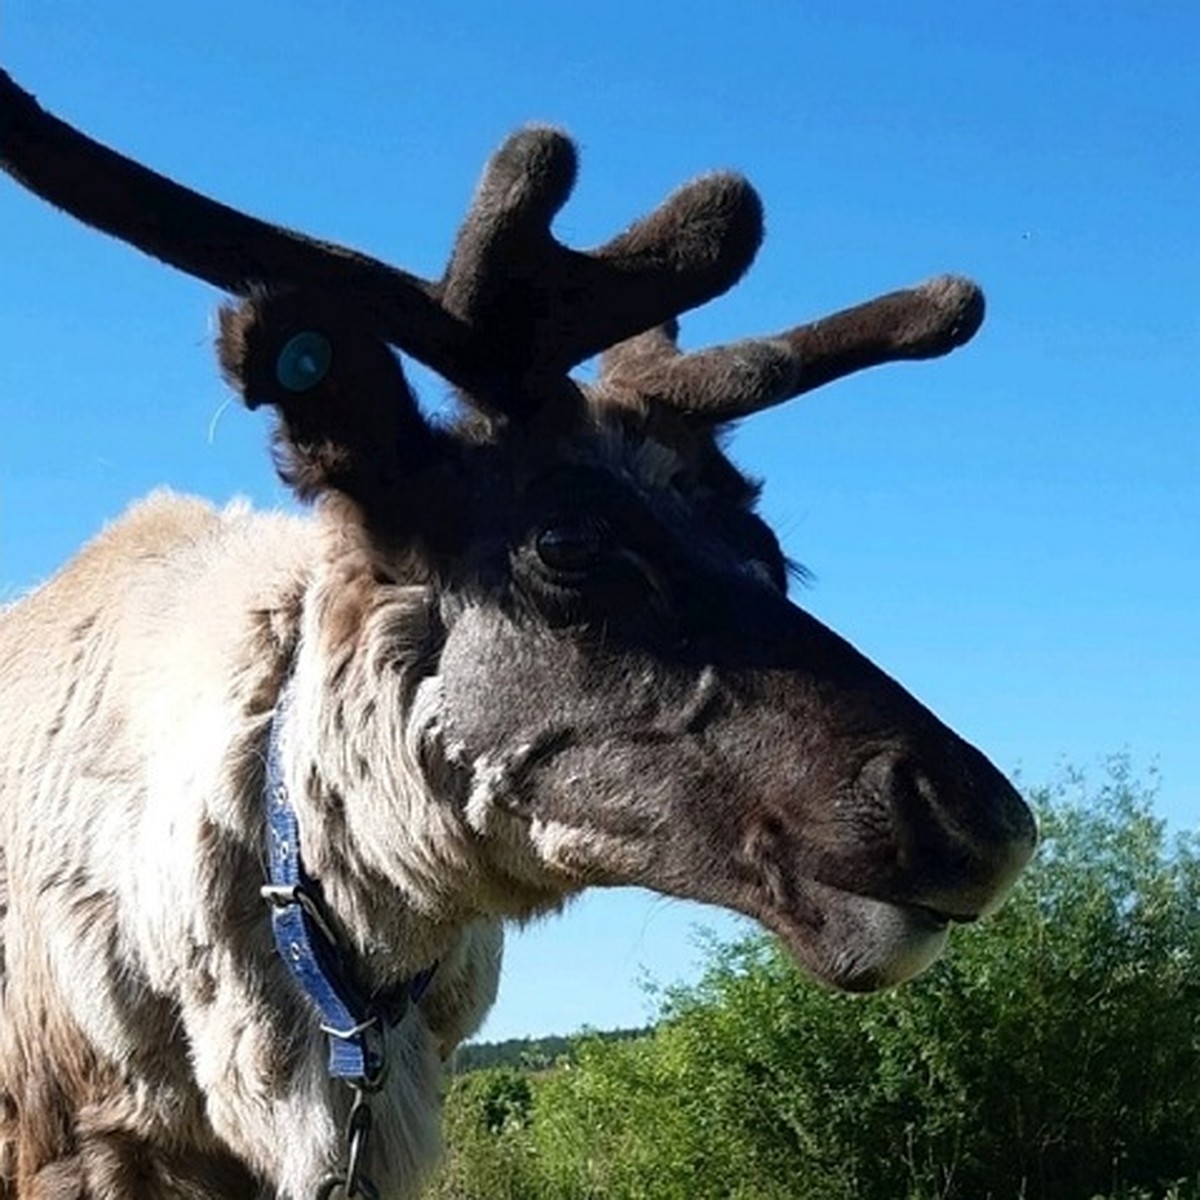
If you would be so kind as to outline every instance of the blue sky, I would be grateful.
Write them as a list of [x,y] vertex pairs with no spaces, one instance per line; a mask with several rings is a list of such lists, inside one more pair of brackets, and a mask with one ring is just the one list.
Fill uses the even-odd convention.
[[[1179,828],[1200,820],[1200,26],[1194,3],[1091,3],[607,4],[601,14],[563,3],[433,5],[212,0],[206,4],[9,0],[0,29],[0,62],[53,110],[142,161],[245,209],[437,276],[482,161],[509,130],[532,119],[564,125],[582,145],[580,182],[556,229],[575,246],[602,242],[688,177],[718,166],[744,171],[766,200],[769,234],[757,265],[737,290],[684,320],[688,346],[772,331],[948,269],[976,277],[988,291],[989,317],[977,341],[944,361],[871,371],[743,424],[731,446],[736,460],[767,480],[763,509],[815,581],[798,597],[1007,768],[1036,783],[1067,761],[1095,771],[1112,751],[1162,770],[1161,811]],[[0,179],[0,598],[15,598],[136,497],[163,482],[222,501],[242,494],[267,507],[289,502],[270,470],[261,418],[229,407],[209,350],[215,292],[61,217]],[[627,891],[593,895],[511,940],[502,996],[484,1034],[495,1037],[642,1022],[650,1011],[637,983],[643,972],[667,982],[692,969],[692,925],[734,929],[728,917]],[[444,386],[420,375],[428,407],[444,404]]]

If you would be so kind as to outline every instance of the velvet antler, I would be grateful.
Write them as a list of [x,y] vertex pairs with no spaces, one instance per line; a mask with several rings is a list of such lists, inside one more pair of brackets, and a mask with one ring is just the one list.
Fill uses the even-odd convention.
[[714,420],[733,419],[764,409],[856,371],[890,361],[937,357],[968,341],[979,328],[985,311],[982,291],[970,280],[943,275],[912,289],[894,292],[772,337],[744,341],[683,355],[676,346],[677,326],[673,320],[612,348],[603,356],[597,390],[620,404],[656,403]]
[[488,164],[438,292],[446,309],[475,329],[486,332],[492,363],[507,363],[508,374],[523,378],[529,371],[563,372],[633,332],[639,332],[727,290],[750,264],[761,238],[762,216],[758,197],[742,178],[724,173],[692,181],[623,234],[593,252],[582,253],[560,245],[550,233],[550,222],[571,191],[576,169],[575,149],[567,138],[553,129],[531,128],[511,136]]
[[0,166],[34,193],[84,221],[226,291],[244,295],[266,288],[303,287],[352,305],[375,333],[434,369],[476,399],[502,408],[520,406],[524,383],[565,372],[591,355],[703,302],[729,288],[750,264],[761,238],[761,206],[750,185],[732,175],[714,175],[690,183],[619,237],[590,253],[563,248],[549,233],[550,220],[569,195],[576,169],[572,144],[557,131],[534,127],[512,136],[492,159],[459,234],[448,270],[440,282],[427,281],[352,250],[262,222],[198,194],[108,149],[46,112],[6,74],[0,71]]
[[531,127],[512,136],[490,160],[459,234],[444,278],[431,282],[351,250],[257,220],[183,187],[102,146],[41,109],[36,100],[0,71],[0,166],[31,190],[82,220],[238,296],[292,288],[313,292],[355,314],[365,332],[384,339],[436,370],[486,408],[522,414],[565,383],[569,369],[606,349],[595,391],[600,398],[635,407],[655,403],[717,421],[753,413],[860,369],[897,359],[934,357],[968,341],[983,320],[983,294],[968,280],[943,276],[910,290],[896,292],[774,336],[683,355],[677,348],[675,316],[727,290],[750,265],[762,236],[762,213],[757,195],[741,177],[720,173],[692,181],[616,239],[589,253],[564,247],[550,233],[551,220],[570,194],[577,169],[574,147],[558,130]]
[[300,285],[350,294],[386,329],[404,330],[404,341],[430,346],[434,356],[456,362],[466,345],[466,332],[436,302],[426,282],[354,251],[262,222],[183,187],[92,140],[44,110],[4,72],[0,70],[0,166],[26,188],[84,222],[225,291],[243,295],[260,286]]

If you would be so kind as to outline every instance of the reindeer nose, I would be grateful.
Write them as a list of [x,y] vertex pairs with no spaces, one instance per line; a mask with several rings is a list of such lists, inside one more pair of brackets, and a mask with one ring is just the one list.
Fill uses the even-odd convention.
[[878,755],[868,763],[860,777],[860,786],[871,789],[890,815],[896,843],[897,865],[907,899],[958,920],[971,920],[997,909],[1032,855],[1038,837],[1033,815],[1018,792],[983,755],[963,743],[954,757],[934,767],[909,754],[890,751]]

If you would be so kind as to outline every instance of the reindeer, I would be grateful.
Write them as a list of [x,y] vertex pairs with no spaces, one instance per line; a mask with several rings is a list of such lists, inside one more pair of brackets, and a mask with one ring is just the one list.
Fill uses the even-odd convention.
[[[273,405],[279,474],[314,510],[307,520],[157,493],[107,528],[56,576],[0,615],[0,1195],[7,1200],[411,1196],[437,1154],[440,1064],[479,1025],[497,990],[502,922],[552,911],[586,886],[639,885],[741,911],[774,930],[818,981],[856,991],[908,979],[939,954],[951,923],[972,921],[997,904],[1033,851],[1033,819],[1003,775],[897,684],[787,597],[788,566],[775,536],[754,511],[757,490],[720,449],[726,424],[873,364],[941,355],[973,336],[984,306],[973,283],[945,276],[773,336],[687,354],[678,348],[676,316],[732,287],[757,252],[763,223],[756,193],[735,174],[702,176],[597,251],[567,249],[549,231],[576,175],[573,144],[550,127],[518,131],[491,159],[438,282],[240,214],[133,163],[60,122],[0,73],[0,161],[17,182],[84,221],[238,298],[221,309],[217,351],[224,375],[250,406]],[[421,416],[393,347],[434,369],[457,389],[462,415],[441,426]],[[601,367],[589,383],[570,373],[598,353]]]

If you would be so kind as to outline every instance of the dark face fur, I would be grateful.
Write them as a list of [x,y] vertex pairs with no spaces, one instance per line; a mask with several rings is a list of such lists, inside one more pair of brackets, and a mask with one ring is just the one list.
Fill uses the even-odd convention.
[[720,457],[710,434],[695,432],[682,447],[647,439],[603,414],[548,453],[488,448],[491,472],[471,467],[475,496],[443,606],[447,634],[439,663],[443,754],[467,776],[466,816],[480,834],[495,840],[498,870],[522,843],[558,894],[590,885],[635,884],[736,909],[774,928],[815,975],[843,988],[866,989],[896,982],[923,968],[941,948],[949,920],[971,920],[997,903],[1030,855],[1035,835],[1029,811],[996,769],[855,650],[786,598],[786,567],[774,535],[749,508],[755,491]]

